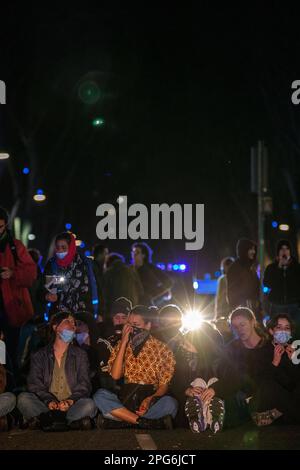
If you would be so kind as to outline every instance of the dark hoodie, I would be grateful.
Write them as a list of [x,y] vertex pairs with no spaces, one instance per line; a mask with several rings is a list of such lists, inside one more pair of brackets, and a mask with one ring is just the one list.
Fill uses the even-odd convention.
[[[300,303],[300,265],[294,257],[291,257],[290,261],[286,267],[279,267],[279,261],[277,260],[267,266],[264,276],[264,286],[268,287],[270,290],[268,297],[269,302],[281,305]],[[291,250],[290,242],[286,240],[281,240],[277,246],[277,257],[282,246],[287,246]]]
[[228,300],[231,310],[239,306],[246,306],[252,309],[257,314],[259,310],[259,292],[260,286],[258,277],[255,268],[255,260],[250,260],[248,256],[248,252],[253,246],[257,252],[256,244],[252,241],[247,239],[240,239],[237,244],[237,259],[229,268],[227,276],[227,292]]

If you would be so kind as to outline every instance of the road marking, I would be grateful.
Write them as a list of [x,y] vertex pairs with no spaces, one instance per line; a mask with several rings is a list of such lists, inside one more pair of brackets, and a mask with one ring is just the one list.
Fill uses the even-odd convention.
[[140,446],[143,450],[157,450],[157,447],[155,443],[150,434],[136,434],[136,438]]

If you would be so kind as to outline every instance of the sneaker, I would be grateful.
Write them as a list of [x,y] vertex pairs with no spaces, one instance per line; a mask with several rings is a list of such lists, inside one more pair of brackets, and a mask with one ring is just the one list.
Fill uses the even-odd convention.
[[223,428],[225,414],[225,410],[224,401],[219,398],[215,397],[208,403],[207,408],[207,421],[209,425],[210,429],[214,434],[221,431]]
[[195,397],[190,397],[186,400],[185,409],[185,413],[188,419],[190,428],[194,433],[199,433],[205,431],[207,424],[203,411],[202,401]]
[[267,426],[271,424],[277,419],[282,416],[282,413],[276,409],[272,409],[264,412],[255,412],[251,414],[251,416],[253,420],[258,427]]

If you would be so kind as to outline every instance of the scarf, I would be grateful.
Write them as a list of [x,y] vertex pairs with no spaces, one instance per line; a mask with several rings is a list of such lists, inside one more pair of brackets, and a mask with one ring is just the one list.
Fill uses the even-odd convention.
[[68,267],[73,261],[75,257],[76,253],[76,242],[74,237],[71,233],[71,241],[69,246],[68,253],[63,259],[59,259],[58,257],[54,257],[56,258],[55,260],[58,266],[64,268]]
[[139,353],[148,339],[150,334],[150,331],[135,327],[133,327],[133,331],[131,334],[131,346],[134,356],[137,357]]

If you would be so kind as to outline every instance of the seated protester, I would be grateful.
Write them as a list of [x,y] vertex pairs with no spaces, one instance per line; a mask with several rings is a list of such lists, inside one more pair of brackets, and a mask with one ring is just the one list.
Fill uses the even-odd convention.
[[99,387],[111,390],[119,390],[120,385],[123,381],[122,379],[117,382],[112,378],[108,371],[108,362],[111,354],[114,348],[121,339],[123,327],[127,320],[128,316],[132,309],[132,305],[130,301],[123,297],[121,297],[113,302],[110,313],[111,324],[107,325],[106,331],[104,336],[99,338],[97,342],[98,378]]
[[87,353],[80,348],[71,344],[75,335],[75,321],[73,316],[66,312],[61,312],[53,316],[51,323],[54,339],[45,347],[36,352],[32,357],[30,371],[27,384],[28,392],[24,392],[19,395],[17,406],[30,428],[34,428],[47,422],[47,426],[53,420],[63,421],[72,428],[91,429],[91,420],[96,414],[96,409],[93,400],[89,398],[91,391],[91,385],[89,375],[89,367]]
[[202,432],[209,428],[214,433],[221,431],[223,427],[225,410],[224,403],[222,399],[222,381],[220,381],[216,370],[217,366],[217,362],[222,352],[222,339],[219,333],[207,322],[203,322],[199,328],[182,335],[180,343],[176,350],[175,354],[176,366],[171,388],[172,392],[179,403],[179,411],[177,417],[177,424],[184,427],[188,423],[192,431],[196,433]]
[[295,331],[295,327],[288,314],[277,314],[267,325],[270,338],[263,349],[263,354],[260,362],[257,366],[256,375],[257,391],[253,398],[252,409],[254,409],[252,416],[257,425],[266,425],[270,424],[278,417],[282,416],[281,421],[288,424],[300,424],[300,418],[299,402],[300,396],[300,367],[296,360],[295,350],[292,346],[292,338]]
[[[7,381],[7,377],[6,370],[3,364],[0,362],[0,431],[5,431],[9,430],[11,423],[11,419],[10,414],[14,409],[16,405],[16,398],[14,394],[7,391],[8,390]],[[4,338],[2,333],[0,330],[0,361],[3,356],[5,356],[5,344],[3,340]]]
[[48,313],[49,317],[53,314],[59,311],[75,312],[85,310],[92,311],[90,286],[89,285],[88,266],[84,259],[77,251],[74,235],[68,232],[58,234],[55,240],[55,256],[49,259],[45,267],[44,274],[44,287],[43,292],[44,302],[50,305]]
[[151,309],[144,306],[135,306],[128,318],[128,322],[123,328],[121,339],[114,348],[108,363],[108,369],[113,379],[118,380],[124,376],[124,383],[118,395],[110,391],[102,389],[98,390],[94,396],[95,403],[104,417],[135,425],[141,428],[160,428],[164,426],[171,426],[170,420],[162,419],[168,417],[175,417],[177,410],[177,403],[175,399],[167,395],[169,384],[173,376],[175,363],[173,354],[169,348],[150,334],[151,324]]
[[177,347],[178,343],[181,339],[181,335],[179,329],[182,324],[182,313],[178,306],[171,304],[169,304],[160,309],[159,314],[159,324],[157,332],[155,332],[155,336],[163,342],[165,342],[172,351],[174,352]]
[[87,312],[78,312],[74,314],[76,326],[75,339],[78,346],[84,350],[87,354],[89,360],[90,370],[90,377],[92,385],[92,390],[95,391],[98,389],[98,382],[97,378],[98,364],[97,341],[99,337],[99,329],[95,319],[91,313]]
[[255,383],[255,377],[258,366],[265,352],[264,346],[267,344],[267,336],[258,324],[254,314],[248,307],[237,307],[231,314],[229,322],[235,338],[225,346],[223,358],[220,361],[217,370],[223,385],[223,395],[225,399],[226,413],[226,418],[225,423],[226,427],[232,427],[241,424],[250,419],[248,404],[257,387]]

